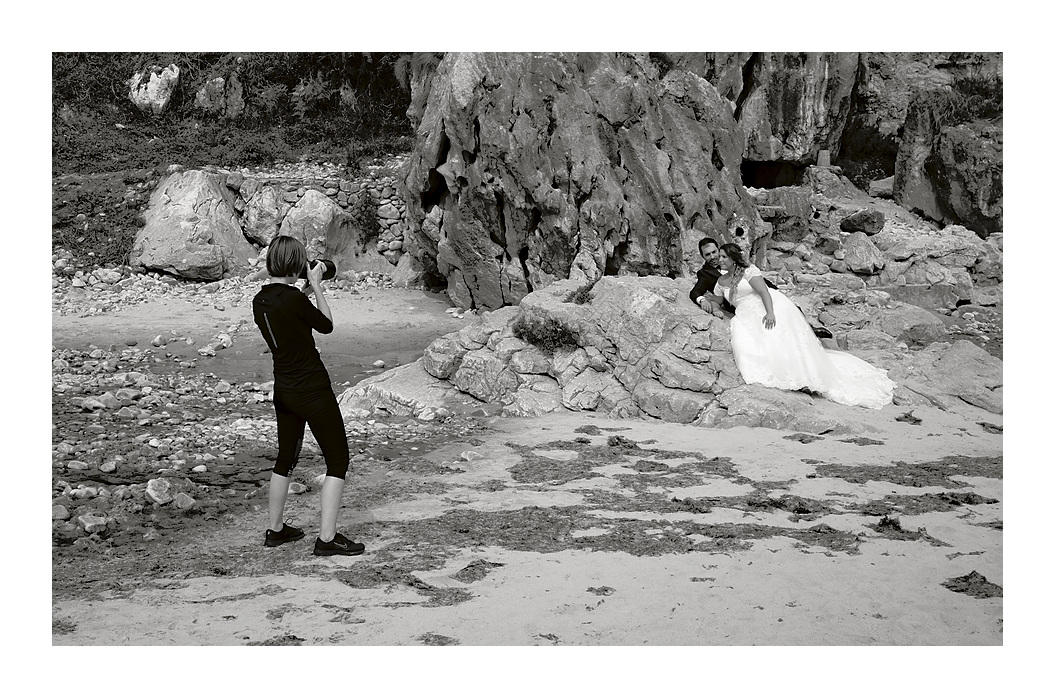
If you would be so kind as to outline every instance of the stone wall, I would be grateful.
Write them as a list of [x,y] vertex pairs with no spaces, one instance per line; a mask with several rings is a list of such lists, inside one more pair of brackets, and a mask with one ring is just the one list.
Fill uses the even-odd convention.
[[[410,223],[406,214],[406,204],[397,184],[402,178],[400,171],[405,167],[407,155],[397,155],[381,164],[368,166],[365,174],[358,178],[348,178],[341,168],[327,164],[283,164],[265,168],[227,168],[206,166],[203,170],[225,176],[230,186],[243,192],[267,186],[274,186],[285,192],[283,200],[292,206],[311,189],[328,197],[353,218],[358,217],[357,206],[366,193],[369,203],[366,213],[376,215],[378,228],[376,250],[395,266],[404,250],[404,242]],[[234,209],[242,215],[246,203],[244,198],[236,197]]]

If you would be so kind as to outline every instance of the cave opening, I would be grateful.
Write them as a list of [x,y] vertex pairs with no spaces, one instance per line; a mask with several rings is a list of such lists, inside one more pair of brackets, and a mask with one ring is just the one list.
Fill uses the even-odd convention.
[[808,166],[784,161],[743,161],[741,165],[742,182],[745,187],[770,189],[801,184],[803,180],[803,176]]
[[618,275],[623,264],[629,246],[627,242],[620,242],[615,246],[611,255],[607,256],[604,273],[607,276],[614,276]]

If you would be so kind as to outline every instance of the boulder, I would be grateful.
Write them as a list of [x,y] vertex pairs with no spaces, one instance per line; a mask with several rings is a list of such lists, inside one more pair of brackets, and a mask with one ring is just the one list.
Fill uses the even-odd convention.
[[884,268],[886,261],[880,250],[872,243],[865,233],[856,232],[849,235],[844,243],[845,253],[844,261],[850,270],[861,274],[874,275]]
[[870,236],[878,233],[883,229],[885,221],[885,217],[883,213],[879,211],[871,209],[864,209],[846,217],[840,222],[840,230],[846,232],[863,232]]
[[195,105],[206,112],[229,119],[234,119],[241,115],[245,108],[245,101],[243,97],[243,86],[236,76],[225,77],[218,76],[204,82],[196,94]]
[[957,307],[958,303],[962,300],[951,284],[901,284],[900,285],[880,286],[877,290],[887,292],[892,300],[916,306],[924,309],[949,311]]
[[412,77],[412,104],[408,112],[418,136],[405,181],[409,193],[407,213],[413,223],[404,250],[417,258],[425,274],[446,280],[449,297],[461,307],[491,309],[515,303],[554,280],[570,278],[582,284],[606,274],[687,274],[698,267],[696,228],[724,241],[737,239],[749,250],[762,224],[741,185],[740,169],[743,143],[730,103],[696,72],[655,61],[645,54],[563,53],[449,53],[435,66],[425,66]]
[[745,136],[745,161],[778,161],[803,164],[815,163],[820,151],[839,152],[842,133],[849,111],[859,58],[858,53],[776,53],[765,52],[755,54],[752,62],[748,93],[738,103],[737,119]]
[[242,190],[253,190],[253,194],[246,199],[246,203],[242,215],[242,224],[245,236],[251,240],[262,246],[267,246],[278,233],[283,220],[292,207],[283,197],[284,193],[281,188],[269,185],[254,188],[245,184],[248,180],[243,183]]
[[868,182],[867,192],[872,197],[890,199],[893,197],[894,175],[881,179]]
[[129,262],[134,269],[163,271],[190,279],[207,281],[218,280],[227,272],[237,273],[249,269],[248,259],[257,257],[257,252],[244,236],[233,207],[233,193],[213,174],[194,169],[175,173],[163,179],[152,196],[145,216],[146,224],[136,235]]
[[334,261],[339,270],[352,269],[358,257],[367,252],[366,237],[361,227],[332,200],[321,192],[309,189],[286,214],[279,227],[278,234],[291,236],[305,243],[310,259],[323,258]]
[[175,487],[167,478],[156,478],[148,481],[145,492],[146,498],[153,503],[160,505],[164,505],[172,501],[175,496]]
[[868,432],[867,419],[858,421],[851,417],[861,411],[872,411],[867,409],[836,408],[836,404],[823,400],[816,400],[803,393],[785,391],[757,385],[742,385],[726,392],[717,398],[716,402],[695,421],[695,425],[719,428],[746,427],[759,427],[811,433],[844,434],[851,432]]
[[907,343],[924,345],[930,343],[945,334],[946,327],[942,319],[932,312],[915,305],[896,303],[893,308],[882,308],[872,311],[870,319],[864,328],[878,330],[896,339]]
[[168,107],[179,81],[180,71],[179,67],[174,64],[164,67],[155,65],[149,69],[137,72],[128,80],[129,92],[129,98],[134,105],[143,112],[148,112],[155,116],[162,114]]
[[481,402],[457,390],[448,382],[436,378],[425,371],[422,358],[412,363],[395,368],[377,376],[371,377],[344,391],[338,398],[339,407],[345,420],[365,417],[374,410],[380,410],[391,415],[408,416],[426,420],[461,411],[468,412],[482,406]]
[[1003,362],[969,341],[959,340],[952,344],[940,342],[934,343],[916,356],[912,368],[899,368],[890,370],[890,375],[906,389],[926,399],[930,403],[946,410],[956,410],[958,403],[963,402],[993,413],[1002,413]]

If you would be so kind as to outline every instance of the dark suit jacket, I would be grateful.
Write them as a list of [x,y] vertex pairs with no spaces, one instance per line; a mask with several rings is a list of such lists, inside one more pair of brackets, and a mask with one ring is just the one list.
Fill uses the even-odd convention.
[[[722,271],[719,269],[706,264],[697,273],[697,282],[689,293],[690,300],[696,304],[698,297],[705,293],[714,293],[715,285],[718,280],[722,275]],[[727,302],[724,297],[721,304],[723,309],[731,314],[735,313],[735,308]],[[767,286],[772,289],[778,289],[771,281],[764,277],[764,281]]]

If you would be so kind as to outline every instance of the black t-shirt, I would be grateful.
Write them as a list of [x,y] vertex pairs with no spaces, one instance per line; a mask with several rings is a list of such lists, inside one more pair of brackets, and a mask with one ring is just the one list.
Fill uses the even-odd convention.
[[253,313],[254,319],[271,351],[276,390],[297,391],[311,390],[330,386],[330,377],[321,359],[312,335],[312,329],[327,335],[333,331],[333,322],[317,309],[303,292],[288,285],[280,283],[265,284],[253,299]]

